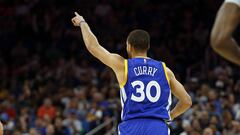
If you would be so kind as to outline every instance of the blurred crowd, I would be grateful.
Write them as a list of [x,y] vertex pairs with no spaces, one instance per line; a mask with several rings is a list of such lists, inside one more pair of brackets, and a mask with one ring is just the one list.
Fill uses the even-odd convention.
[[[112,52],[118,53],[127,58],[125,50],[125,42],[128,32],[136,28],[146,29],[151,35],[151,48],[148,56],[166,62],[168,67],[173,70],[177,77],[185,86],[192,97],[193,105],[191,109],[183,115],[172,122],[170,126],[173,135],[240,135],[240,68],[220,59],[209,47],[209,35],[215,15],[222,1],[208,0],[181,0],[177,1],[173,0],[113,0],[6,0],[0,0],[0,119],[4,125],[6,135],[83,135],[100,124],[112,118],[119,120],[121,107],[119,101],[119,88],[112,70],[106,67],[90,55],[84,47],[79,28],[74,28],[71,23],[71,19],[76,11],[83,15],[100,42],[104,47]],[[114,125],[110,124],[96,134],[100,135],[111,129]]]
[[[181,118],[176,119],[174,123],[172,123],[172,130],[173,134],[179,135],[201,135],[201,133],[204,135],[240,135],[240,123],[239,125],[240,117],[240,84],[239,75],[238,76],[238,81],[235,81],[233,75],[237,72],[233,72],[232,68],[226,64],[222,64],[217,66],[207,74],[208,79],[204,80],[200,80],[196,77],[192,77],[189,82],[185,83],[185,88],[189,90],[191,96],[193,101],[193,105],[191,109],[186,112]],[[239,69],[237,73],[239,74]]]

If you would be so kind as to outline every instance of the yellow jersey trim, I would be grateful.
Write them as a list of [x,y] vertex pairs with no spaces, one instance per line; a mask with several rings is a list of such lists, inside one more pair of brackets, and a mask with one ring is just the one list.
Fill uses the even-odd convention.
[[164,70],[165,75],[167,80],[170,86],[170,81],[168,75],[167,76],[166,64],[163,62],[162,62]]
[[120,84],[120,88],[123,88],[127,81],[128,77],[128,60],[125,59],[124,62],[124,79],[122,83]]

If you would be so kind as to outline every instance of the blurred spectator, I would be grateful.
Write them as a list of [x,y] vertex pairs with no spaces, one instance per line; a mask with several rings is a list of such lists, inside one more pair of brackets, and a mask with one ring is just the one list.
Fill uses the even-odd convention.
[[43,105],[38,109],[38,117],[43,118],[48,117],[52,119],[54,119],[56,116],[56,108],[52,105],[52,101],[48,98],[47,97],[44,101]]
[[71,134],[68,128],[64,126],[61,118],[59,117],[58,116],[55,120],[54,124],[55,126],[55,135],[71,135]]
[[205,128],[203,132],[203,135],[214,135],[212,129],[210,128]]
[[69,110],[68,115],[67,113],[67,118],[63,120],[63,125],[67,127],[70,132],[70,134],[79,135],[83,133],[84,131],[82,126],[82,122],[78,119],[78,115],[76,110]]
[[55,134],[55,130],[53,125],[49,124],[46,129],[46,135],[54,135]]
[[40,135],[35,128],[31,128],[29,131],[29,135]]
[[42,118],[37,118],[35,121],[35,128],[39,134],[40,132],[41,135],[45,135],[46,133],[46,126],[45,128],[46,124]]

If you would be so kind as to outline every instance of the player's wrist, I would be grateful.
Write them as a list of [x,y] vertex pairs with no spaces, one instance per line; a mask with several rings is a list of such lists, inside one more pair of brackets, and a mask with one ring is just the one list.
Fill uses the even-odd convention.
[[84,23],[86,23],[85,19],[82,17],[80,20],[79,24],[80,28]]
[[86,21],[85,20],[81,20],[79,23],[79,27],[80,26],[84,23],[86,23]]

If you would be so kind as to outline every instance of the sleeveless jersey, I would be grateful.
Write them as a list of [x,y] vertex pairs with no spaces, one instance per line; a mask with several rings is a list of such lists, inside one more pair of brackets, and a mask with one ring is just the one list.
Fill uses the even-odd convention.
[[164,62],[157,61],[149,58],[134,58],[125,60],[125,84],[120,85],[121,88],[120,93],[121,103],[122,107],[122,111],[121,116],[123,122],[130,119],[143,118],[149,118],[165,120],[171,120],[169,112],[170,112],[171,98],[171,92],[166,71],[166,67]]

